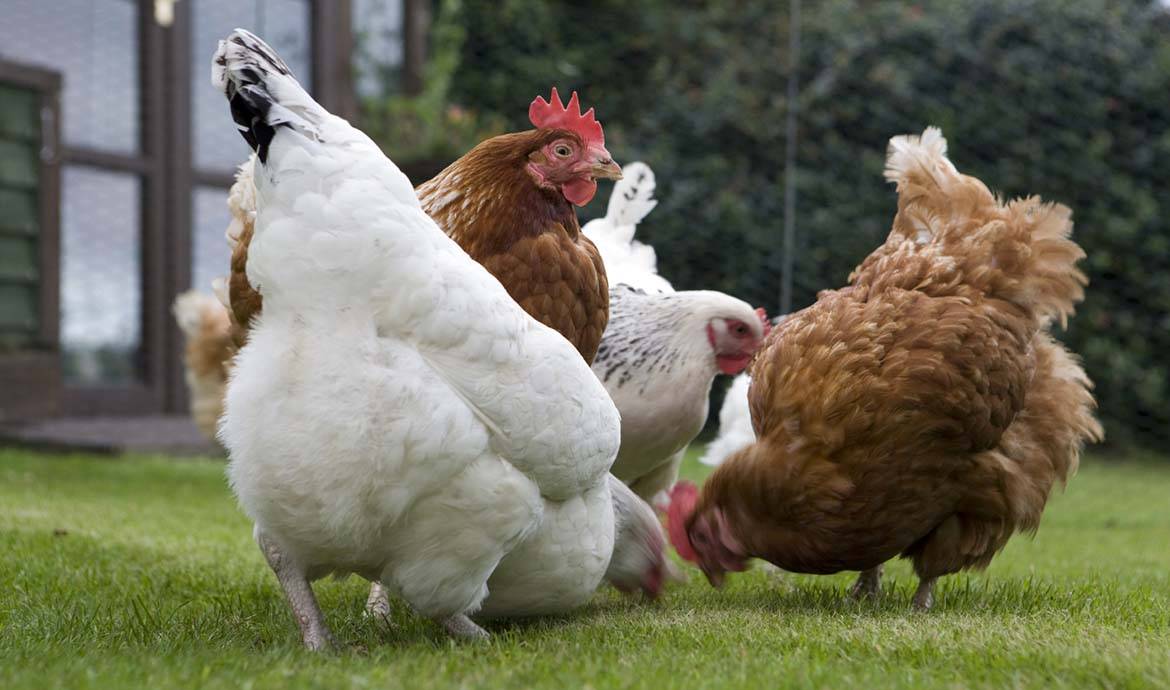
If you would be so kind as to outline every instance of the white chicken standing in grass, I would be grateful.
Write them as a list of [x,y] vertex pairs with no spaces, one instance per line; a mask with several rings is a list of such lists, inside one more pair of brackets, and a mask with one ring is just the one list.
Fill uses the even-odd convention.
[[[234,363],[219,434],[230,454],[229,479],[242,507],[253,520],[256,539],[286,594],[307,647],[318,650],[333,643],[309,581],[331,574],[355,573],[379,583],[458,637],[483,638],[487,633],[467,617],[482,608],[491,616],[561,612],[587,601],[603,577],[639,583],[647,570],[661,572],[662,533],[649,508],[623,505],[608,473],[620,440],[618,412],[577,351],[560,335],[529,317],[486,270],[467,256],[422,210],[409,181],[369,138],[310,99],[269,45],[239,28],[220,44],[212,65],[212,82],[226,95],[241,133],[254,150],[257,217],[246,273],[266,305]],[[631,540],[635,543],[614,555],[615,538]]]
[[616,185],[605,217],[590,222],[582,229],[600,250],[611,285],[610,319],[592,368],[604,384],[622,416],[621,447],[612,472],[645,500],[660,504],[677,479],[684,452],[707,420],[710,390],[716,375],[743,372],[771,326],[763,311],[724,293],[712,291],[675,291],[669,282],[657,274],[655,249],[633,239],[637,225],[654,207],[655,176],[645,163],[631,163],[623,168],[623,178]]

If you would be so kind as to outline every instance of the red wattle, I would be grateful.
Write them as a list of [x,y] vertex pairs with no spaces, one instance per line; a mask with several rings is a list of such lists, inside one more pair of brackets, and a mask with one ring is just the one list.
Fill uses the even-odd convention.
[[750,361],[751,355],[743,354],[745,355],[718,355],[716,358],[717,366],[721,373],[729,375],[734,375],[739,373],[745,369]]
[[562,185],[562,192],[566,199],[577,206],[585,206],[591,201],[597,190],[597,184],[595,180],[587,178],[578,178]]

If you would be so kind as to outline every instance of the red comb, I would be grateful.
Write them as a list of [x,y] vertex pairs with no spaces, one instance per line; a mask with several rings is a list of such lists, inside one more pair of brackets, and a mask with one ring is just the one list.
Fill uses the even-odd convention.
[[698,555],[691,544],[686,528],[687,518],[693,513],[698,497],[698,490],[695,484],[687,481],[679,481],[670,492],[670,505],[667,512],[667,529],[670,540],[675,549],[682,558],[691,562],[698,562]]
[[766,338],[772,329],[772,323],[768,318],[766,312],[763,308],[756,308],[756,313],[760,319],[763,327],[763,334]]
[[537,96],[530,105],[529,114],[530,120],[534,126],[540,129],[563,129],[573,131],[584,139],[587,145],[604,145],[604,137],[602,127],[595,117],[593,107],[582,116],[577,93],[573,92],[567,107],[562,104],[557,89],[552,87],[550,101],[545,101],[542,96]]

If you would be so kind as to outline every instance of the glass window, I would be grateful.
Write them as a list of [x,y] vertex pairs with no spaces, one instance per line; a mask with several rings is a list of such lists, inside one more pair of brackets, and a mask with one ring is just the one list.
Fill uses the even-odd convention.
[[10,60],[61,72],[63,80],[62,109],[64,142],[70,145],[128,154],[139,151],[141,122],[138,71],[137,7],[133,0],[3,0],[0,24],[0,55]]
[[399,91],[403,53],[403,3],[399,0],[354,0],[352,14],[352,28],[355,44],[354,63],[356,92],[360,98],[376,97]]
[[258,35],[280,53],[302,85],[311,90],[311,45],[309,0],[191,0],[191,15],[193,20],[191,87],[192,91],[193,155],[195,167],[208,171],[231,171],[248,156],[249,150],[232,121],[223,94],[216,91],[210,84],[210,65],[217,43],[237,27],[244,28]]
[[64,376],[69,383],[92,384],[126,383],[138,379],[142,321],[141,201],[141,180],[135,175],[73,165],[62,168],[61,263],[61,334]]
[[216,187],[199,187],[193,192],[192,257],[191,275],[193,288],[204,292],[209,291],[213,280],[227,275],[229,271],[230,253],[225,236],[225,231],[229,223],[230,215],[226,202],[227,190]]

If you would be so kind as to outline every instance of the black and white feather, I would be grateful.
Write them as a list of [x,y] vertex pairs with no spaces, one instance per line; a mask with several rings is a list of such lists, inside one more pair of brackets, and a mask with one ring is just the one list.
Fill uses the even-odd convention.
[[212,84],[224,93],[229,102],[232,116],[241,134],[263,163],[267,161],[269,147],[277,126],[292,128],[311,138],[320,139],[319,123],[328,114],[308,95],[296,80],[287,64],[262,40],[244,29],[235,29],[226,40],[220,41],[212,62]]

